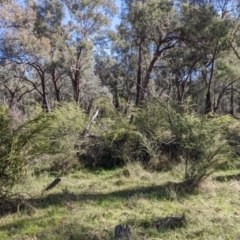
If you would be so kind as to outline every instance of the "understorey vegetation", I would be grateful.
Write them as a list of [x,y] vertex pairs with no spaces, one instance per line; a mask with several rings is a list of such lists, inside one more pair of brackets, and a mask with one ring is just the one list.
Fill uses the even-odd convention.
[[182,106],[167,105],[163,106],[154,101],[133,111],[130,118],[115,110],[113,105],[109,115],[97,116],[93,121],[92,117],[96,112],[92,112],[89,116],[74,103],[62,104],[47,114],[39,108],[32,111],[31,116],[25,118],[22,123],[17,122],[6,107],[1,107],[1,162],[1,198],[8,197],[12,187],[23,177],[28,168],[33,168],[38,171],[38,166],[46,166],[42,170],[58,173],[59,175],[66,174],[85,168],[92,170],[103,169],[112,169],[125,166],[129,163],[140,163],[146,169],[150,171],[159,171],[176,170],[181,176],[182,182],[185,182],[188,189],[194,190],[203,179],[220,169],[230,169],[238,166],[239,151],[236,133],[232,136],[233,128],[239,128],[239,121],[228,115],[221,116],[201,115],[197,114],[189,102]]

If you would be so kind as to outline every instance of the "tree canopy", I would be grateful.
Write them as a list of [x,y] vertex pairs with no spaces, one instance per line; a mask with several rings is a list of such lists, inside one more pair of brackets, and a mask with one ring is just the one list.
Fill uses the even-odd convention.
[[[115,2],[110,0],[90,1],[62,1],[58,0],[44,1],[16,1],[3,1],[0,8],[0,27],[1,35],[0,44],[1,70],[0,100],[9,106],[18,108],[31,105],[34,101],[39,102],[46,111],[53,109],[57,102],[68,101],[74,101],[87,110],[96,97],[107,94],[114,103],[115,107],[119,108],[122,101],[128,104],[137,106],[154,97],[163,101],[175,100],[181,104],[190,95],[198,105],[202,113],[217,112],[222,113],[239,111],[238,85],[239,75],[237,67],[239,59],[239,7],[237,1],[233,0],[213,1],[174,1],[170,0],[122,1],[121,8],[117,10]],[[112,18],[118,16],[120,21],[115,30],[111,28]]]

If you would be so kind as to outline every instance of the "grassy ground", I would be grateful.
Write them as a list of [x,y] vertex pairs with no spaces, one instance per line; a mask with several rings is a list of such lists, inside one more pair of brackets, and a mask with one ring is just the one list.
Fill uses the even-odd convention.
[[[14,213],[7,213],[0,218],[0,239],[4,240],[37,239],[66,240],[71,239],[82,240],[113,239],[114,226],[121,223],[127,223],[131,226],[133,239],[139,240],[144,239],[181,239],[224,239],[235,240],[240,239],[240,186],[238,181],[233,177],[210,178],[206,179],[195,193],[185,196],[177,195],[171,182],[176,182],[180,179],[173,172],[157,173],[151,173],[144,170],[138,165],[129,165],[125,168],[112,171],[101,171],[93,173],[82,171],[63,177],[61,181],[55,188],[41,195],[42,190],[54,180],[54,176],[50,176],[46,173],[37,176],[29,174],[24,181],[16,187],[15,192],[21,192],[24,199],[19,207],[19,211]],[[159,231],[152,227],[151,223],[154,219],[171,215],[186,215],[187,226],[171,230]],[[237,172],[220,172],[216,175],[237,174]]]

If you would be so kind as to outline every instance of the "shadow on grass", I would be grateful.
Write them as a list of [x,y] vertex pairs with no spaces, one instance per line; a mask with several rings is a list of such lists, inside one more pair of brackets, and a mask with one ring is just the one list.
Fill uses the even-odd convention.
[[[86,203],[93,202],[99,203],[106,202],[113,202],[117,200],[128,200],[135,197],[136,198],[154,199],[161,200],[172,200],[181,198],[193,192],[192,188],[184,182],[179,183],[169,182],[163,185],[151,186],[144,187],[132,188],[105,193],[101,193],[87,192],[77,193],[71,192],[66,189],[59,193],[46,193],[42,196],[32,199],[27,199],[23,200],[21,206],[25,206],[25,209],[30,210],[30,212],[36,208],[37,209],[46,208],[50,206],[57,205],[61,205],[65,207],[67,202],[82,202]],[[17,212],[17,208],[20,201],[19,201],[15,200],[8,204],[8,209],[0,208],[0,216]]]
[[5,215],[12,214],[17,212],[17,207],[19,203],[19,200],[17,199],[10,199],[12,200],[4,201],[5,202],[1,201],[0,204],[0,217],[4,216]]
[[158,186],[149,186],[145,187],[133,188],[105,193],[83,192],[78,194],[71,192],[66,189],[61,193],[52,193],[54,194],[49,193],[46,195],[39,198],[29,200],[30,203],[37,208],[43,208],[47,207],[51,205],[65,205],[67,201],[78,202],[82,202],[86,203],[91,202],[104,202],[109,201],[113,202],[119,199],[127,200],[133,197],[140,198],[152,199],[165,200],[173,200],[177,198],[181,198],[194,191],[185,183],[179,183],[169,182],[165,184]]
[[232,174],[234,175],[219,176],[214,177],[214,180],[221,182],[227,182],[225,181],[235,180],[240,181],[240,174]]
[[[0,226],[0,231],[4,232],[8,235],[9,239],[47,239],[70,240],[91,240],[95,239],[98,240],[102,239],[109,240],[114,240],[114,227],[101,227],[92,225],[91,227],[83,222],[73,221],[65,222],[69,220],[63,217],[64,213],[59,214],[56,212],[52,214],[47,213],[43,215],[39,216],[34,216],[30,217],[25,215],[19,219],[15,219],[14,222],[8,223]],[[172,216],[174,217],[156,218],[151,218],[147,219],[141,218],[137,219],[133,218],[129,218],[126,223],[131,227],[129,228],[136,229],[134,235],[138,234],[138,238],[133,238],[136,239],[147,239],[151,236],[158,236],[162,233],[166,231],[171,231],[181,227],[185,227],[185,216]],[[139,238],[139,236],[145,237],[143,238]]]
[[72,223],[68,223],[56,220],[51,224],[48,222],[52,221],[50,216],[44,216],[40,217],[28,217],[22,218],[11,223],[0,226],[0,231],[7,232],[9,239],[47,239],[70,240],[77,240],[82,239],[80,240],[101,239],[112,239],[112,228],[107,231],[102,230],[96,231],[96,226],[94,229],[94,226],[91,228],[77,222]]
[[[186,183],[177,183],[169,182],[163,185],[133,188],[105,193],[99,193],[83,192],[78,194],[65,190],[61,193],[49,193],[38,198],[24,200],[26,204],[22,206],[25,209],[20,209],[20,213],[22,213],[23,218],[16,220],[12,223],[10,223],[0,226],[0,231],[6,232],[13,237],[20,233],[23,237],[27,237],[23,234],[27,234],[28,230],[34,233],[37,239],[56,239],[57,235],[59,240],[64,239],[80,239],[84,240],[95,239],[113,239],[113,229],[98,229],[98,227],[89,228],[89,226],[80,225],[78,222],[69,223],[59,221],[59,218],[55,218],[53,214],[46,214],[45,216],[37,217],[31,215],[32,208],[41,209],[51,206],[66,206],[66,203],[71,202],[85,202],[83,203],[95,202],[98,204],[112,202],[119,200],[127,200],[133,198],[140,198],[164,200],[170,200],[183,197],[187,194],[191,192]],[[165,221],[161,219],[157,221],[153,219],[138,219],[136,223],[136,219],[129,219],[128,222],[131,226],[136,226],[140,228],[139,231],[146,236],[154,231],[158,232],[157,225],[160,220],[161,223]],[[40,228],[30,230],[36,226]],[[26,216],[26,213],[31,216],[32,217]],[[170,222],[168,218],[166,222]],[[161,231],[165,231],[165,229],[161,229]]]

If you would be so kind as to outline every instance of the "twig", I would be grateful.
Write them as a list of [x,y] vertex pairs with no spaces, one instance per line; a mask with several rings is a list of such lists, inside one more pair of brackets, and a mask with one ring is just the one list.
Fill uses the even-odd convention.
[[85,137],[88,133],[91,126],[91,125],[97,116],[98,116],[100,108],[99,110],[99,107],[89,122],[86,127],[80,135],[81,136]]
[[42,195],[45,191],[48,191],[55,187],[61,180],[60,178],[56,178],[55,180],[42,191]]

